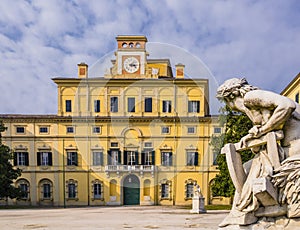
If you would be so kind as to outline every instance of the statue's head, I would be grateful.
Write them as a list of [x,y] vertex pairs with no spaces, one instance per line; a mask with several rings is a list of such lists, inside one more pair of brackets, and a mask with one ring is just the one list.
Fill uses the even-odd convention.
[[245,78],[238,79],[240,78],[231,78],[233,79],[226,80],[222,85],[218,87],[216,97],[220,100],[226,101],[227,100],[231,100],[239,96],[244,97],[244,95],[248,92],[252,90],[259,89],[249,84]]

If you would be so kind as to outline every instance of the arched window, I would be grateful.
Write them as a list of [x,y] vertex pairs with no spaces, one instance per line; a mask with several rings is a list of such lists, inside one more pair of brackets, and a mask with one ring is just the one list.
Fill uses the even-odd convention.
[[19,188],[20,188],[22,192],[22,196],[21,199],[24,200],[29,200],[30,198],[30,186],[29,182],[25,179],[19,179],[16,183]]
[[104,185],[103,187],[103,182],[97,179],[92,181],[92,190],[93,196],[92,194],[93,199],[92,197],[93,200],[98,199],[103,200],[104,198],[103,189]]
[[69,179],[71,180],[66,181],[66,191],[67,199],[72,200],[78,200],[78,184],[77,180]]
[[40,200],[52,200],[53,198],[53,183],[48,179],[42,179],[39,183],[40,196]]

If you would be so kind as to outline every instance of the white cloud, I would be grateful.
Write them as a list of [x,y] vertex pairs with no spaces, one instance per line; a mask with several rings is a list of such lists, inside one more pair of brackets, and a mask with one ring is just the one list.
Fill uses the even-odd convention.
[[[0,113],[56,113],[56,86],[50,79],[55,76],[77,76],[77,64],[82,61],[86,62],[91,66],[105,54],[110,54],[116,48],[115,37],[120,34],[145,34],[150,42],[168,43],[180,47],[203,61],[210,69],[219,83],[230,77],[243,76],[247,77],[250,82],[264,88],[280,92],[299,71],[300,45],[300,24],[299,5],[297,1],[269,1],[201,1],[147,0],[143,1],[77,0],[69,1],[53,0],[49,1],[43,0],[14,1],[6,0],[0,4],[0,54],[1,62],[0,77],[2,81],[0,88],[2,95],[0,99]],[[161,50],[153,54],[149,58],[168,58],[168,54],[173,56],[170,63],[174,64],[184,56],[178,57],[169,50]],[[186,67],[193,66],[193,62],[185,63]],[[193,73],[198,78],[201,71],[197,74],[195,68]]]

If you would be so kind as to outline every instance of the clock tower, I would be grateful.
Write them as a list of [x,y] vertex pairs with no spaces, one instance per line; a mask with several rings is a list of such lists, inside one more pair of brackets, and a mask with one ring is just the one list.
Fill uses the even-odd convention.
[[146,63],[146,55],[147,57],[146,49],[146,45],[147,39],[145,36],[128,35],[124,36],[117,36],[116,39],[118,44],[118,48],[116,54],[116,71],[117,75],[132,78],[130,77],[136,78],[141,75],[145,75]]

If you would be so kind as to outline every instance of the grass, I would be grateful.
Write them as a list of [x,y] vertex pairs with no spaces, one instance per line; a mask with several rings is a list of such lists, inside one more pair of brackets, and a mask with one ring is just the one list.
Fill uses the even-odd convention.
[[205,206],[206,210],[231,210],[232,206],[230,205],[207,205]]

